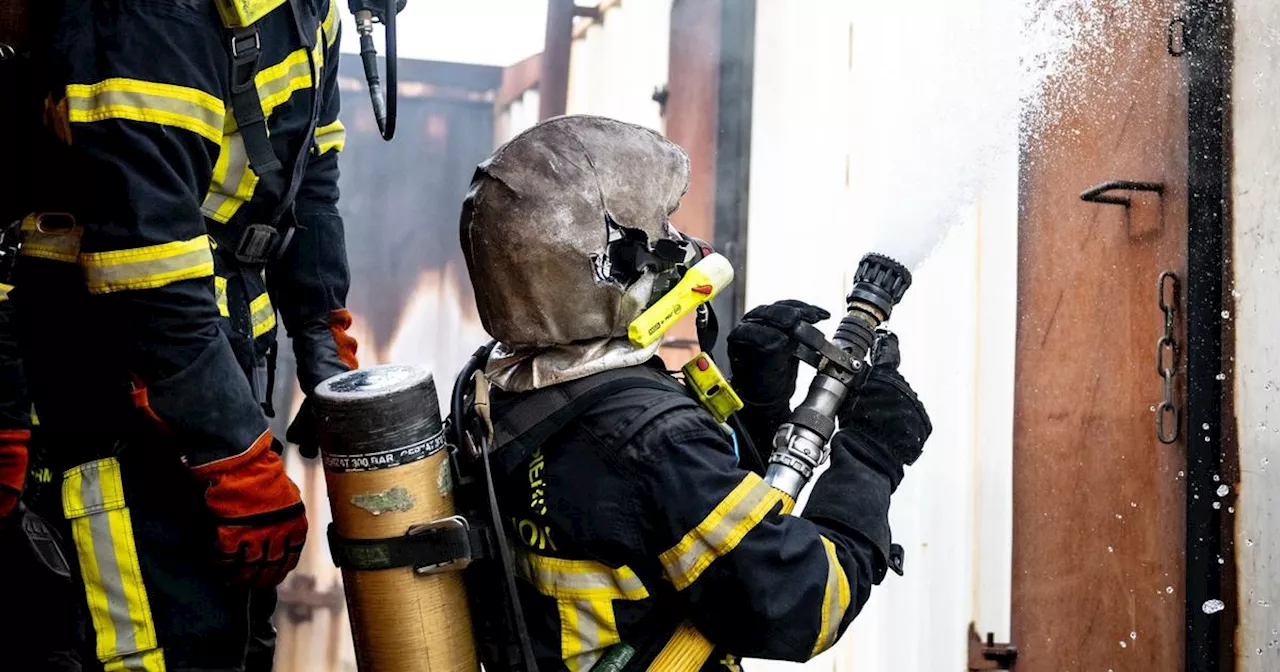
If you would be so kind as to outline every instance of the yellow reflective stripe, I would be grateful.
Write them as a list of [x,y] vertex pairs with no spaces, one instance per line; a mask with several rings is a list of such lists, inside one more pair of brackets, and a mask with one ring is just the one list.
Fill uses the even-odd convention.
[[339,119],[330,124],[318,127],[315,132],[315,139],[318,146],[318,153],[323,154],[331,149],[341,152],[345,147],[346,132],[345,127]]
[[231,131],[224,136],[218,160],[216,164],[210,188],[202,205],[202,211],[204,215],[221,223],[227,223],[242,204],[251,199],[258,183],[259,178],[250,167],[242,135],[237,131]]
[[[220,151],[208,192],[202,204],[202,214],[220,223],[228,223],[243,204],[252,199],[260,178],[250,167],[243,140],[233,115],[228,113],[225,117]],[[312,85],[311,66],[304,48],[291,53],[279,63],[261,70],[254,78],[264,116],[269,119],[275,108],[289,100],[295,92]]]
[[558,599],[582,600],[607,599],[641,600],[649,596],[647,589],[630,568],[625,565],[615,569],[594,561],[556,558],[525,552],[519,558],[523,574],[541,594]]
[[103,672],[167,672],[162,649],[157,648],[146,652],[122,657],[105,664]]
[[154,288],[185,279],[207,277],[213,274],[213,259],[208,236],[201,235],[192,239],[130,249],[81,254],[80,260],[85,272],[87,289],[92,293],[105,293],[124,290]]
[[276,315],[268,294],[265,292],[250,302],[251,321],[253,338],[256,338],[270,331],[276,324]]
[[331,47],[336,42],[338,35],[338,30],[334,29],[337,18],[337,2],[334,0],[330,0],[327,14],[321,25],[321,29],[325,37],[326,46]]
[[0,283],[0,302],[7,301],[9,297],[9,293],[13,288],[11,284]]
[[820,630],[812,652],[815,656],[830,648],[835,642],[839,633],[839,627],[851,600],[850,586],[843,568],[838,559],[834,543],[824,536],[820,539],[825,549],[828,563],[828,573],[822,609]]
[[756,474],[748,473],[741,483],[723,499],[707,517],[670,549],[661,554],[660,560],[667,575],[677,590],[683,590],[693,583],[716,559],[731,552],[749,531],[755,527],[784,497],[782,493],[768,485]]
[[114,457],[80,465],[65,472],[62,487],[64,516],[71,522],[72,534],[96,636],[95,643],[96,655],[108,670],[136,670],[144,672],[163,672],[164,664],[137,555],[130,513],[125,502],[119,463]]
[[542,556],[526,551],[517,551],[517,569],[521,576],[532,584],[539,593],[556,600],[560,618],[561,656],[570,671],[586,670],[596,663],[608,648],[620,642],[613,604],[614,600],[637,601],[650,596],[644,585],[628,566],[613,568],[591,560],[572,560]]
[[[206,235],[187,241],[179,241],[129,250],[82,254],[81,260],[85,273],[87,289],[92,293],[104,293],[160,287],[177,281],[210,276],[213,272],[213,261]],[[104,255],[114,255],[122,253],[135,254],[131,257],[104,258]]]
[[199,134],[217,145],[221,140],[225,108],[223,102],[215,96],[193,88],[125,78],[113,78],[92,84],[71,84],[66,87],[69,121],[73,123],[89,123],[109,119],[119,119],[152,123],[180,128]]
[[227,299],[227,279],[219,276],[214,276],[215,300],[219,313],[223,317],[230,317],[229,309]]
[[73,228],[63,231],[42,231],[37,223],[38,215],[27,215],[21,225],[21,233],[22,245],[20,249],[20,256],[32,257],[68,263],[75,263],[79,255],[83,230],[78,224]]
[[219,0],[216,4],[225,26],[232,28],[239,27],[246,27],[252,25],[285,2],[285,0]]
[[264,115],[270,115],[274,108],[285,102],[297,91],[312,86],[312,74],[310,61],[306,49],[299,49],[288,55],[282,62],[264,69],[256,75],[255,82],[262,105]]
[[695,672],[701,669],[715,648],[692,624],[686,622],[681,624],[648,668],[649,672]]

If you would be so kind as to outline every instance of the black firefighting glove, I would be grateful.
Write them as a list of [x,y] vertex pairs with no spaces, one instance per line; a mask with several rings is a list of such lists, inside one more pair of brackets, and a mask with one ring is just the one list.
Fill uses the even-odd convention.
[[898,369],[901,359],[897,336],[883,329],[877,336],[871,352],[872,368],[867,380],[857,395],[848,400],[838,413],[839,432],[847,435],[850,440],[841,442],[861,461],[887,477],[894,491],[903,479],[905,466],[913,464],[922,454],[923,447],[932,430],[931,421],[922,403]]
[[830,317],[829,313],[821,308],[795,300],[784,300],[773,304],[757,307],[748,312],[727,336],[726,342],[732,377],[731,384],[744,402],[744,409],[737,415],[758,450],[767,451],[774,433],[790,414],[790,401],[795,391],[799,361],[796,356],[796,343],[791,335],[794,328],[801,323],[812,324]]
[[307,398],[303,402],[297,414],[286,431],[286,441],[298,445],[299,452],[304,458],[313,459],[319,455],[319,438],[318,421],[311,399]]
[[768,305],[756,307],[747,313],[728,335],[726,341],[734,389],[745,402],[761,406],[788,404],[794,393],[799,361],[795,356],[796,345],[791,332],[801,323],[813,324],[831,317],[824,309],[796,300],[785,300]]

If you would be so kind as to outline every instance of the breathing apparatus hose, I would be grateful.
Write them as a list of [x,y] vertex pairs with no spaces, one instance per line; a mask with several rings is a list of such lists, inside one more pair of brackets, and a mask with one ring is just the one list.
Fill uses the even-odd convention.
[[[395,134],[398,96],[396,15],[404,6],[404,0],[383,0],[382,6],[377,6],[376,0],[349,0],[349,8],[355,17],[360,46],[360,53],[376,122],[383,139],[390,141]],[[386,59],[386,90],[384,94],[378,73],[378,56],[373,37],[373,24],[376,20],[383,23],[387,54]]]

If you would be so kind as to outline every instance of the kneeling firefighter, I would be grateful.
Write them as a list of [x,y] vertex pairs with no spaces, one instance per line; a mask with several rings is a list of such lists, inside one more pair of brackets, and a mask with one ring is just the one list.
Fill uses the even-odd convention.
[[687,310],[667,292],[715,293],[724,276],[692,279],[709,248],[677,232],[668,221],[689,185],[689,159],[680,148],[650,130],[600,117],[570,116],[545,121],[514,138],[478,167],[462,209],[460,237],[482,322],[498,345],[477,354],[484,371],[477,397],[488,396],[493,488],[511,549],[521,612],[537,669],[736,669],[738,656],[804,661],[833,646],[889,569],[900,571],[900,549],[892,544],[887,514],[891,496],[932,430],[928,415],[898,370],[897,338],[880,333],[865,384],[839,408],[829,468],[814,485],[804,515],[792,517],[793,497],[767,484],[755,445],[767,445],[788,416],[798,368],[793,332],[829,316],[821,309],[791,300],[755,309],[727,336],[734,385],[745,406],[728,425],[724,405],[695,401],[727,393],[728,385],[698,383],[717,369],[704,353],[684,368],[689,391],[657,359],[659,325],[627,334],[632,323],[656,302],[667,316]]

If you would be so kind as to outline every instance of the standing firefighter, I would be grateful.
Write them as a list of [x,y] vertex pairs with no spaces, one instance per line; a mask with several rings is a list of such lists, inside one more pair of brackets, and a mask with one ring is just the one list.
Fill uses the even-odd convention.
[[[337,85],[338,9],[332,0],[65,0],[31,5],[44,14],[45,46],[28,54],[41,67],[31,92],[43,105],[43,133],[57,139],[32,157],[30,187],[21,191],[22,242],[12,295],[29,388],[40,417],[43,443],[62,484],[45,516],[65,520],[93,629],[83,659],[100,661],[108,670],[266,670],[274,653],[274,588],[296,565],[309,528],[298,489],[285,474],[277,442],[268,430],[277,310],[292,338],[302,390],[308,395],[319,381],[355,366],[349,314],[343,307],[349,283],[341,221],[337,211],[337,155],[344,143]],[[298,441],[309,448],[315,441],[299,431]]]
[[[684,251],[703,245],[678,234],[667,221],[688,186],[688,158],[681,149],[647,129],[596,117],[573,116],[548,120],[515,138],[479,167],[461,216],[461,240],[485,328],[500,343],[487,361],[499,509],[516,552],[520,599],[539,669],[736,669],[737,656],[804,661],[831,647],[890,568],[900,570],[900,554],[893,550],[886,512],[906,466],[918,459],[931,428],[926,412],[897,369],[897,341],[885,333],[877,344],[872,371],[860,393],[840,410],[829,470],[816,482],[803,517],[785,514],[795,503],[761,479],[759,456],[747,454],[748,437],[728,433],[654,358],[659,343],[640,349],[627,338],[629,324],[670,288]],[[739,415],[752,444],[765,445],[788,416],[798,365],[789,335],[797,325],[827,318],[823,310],[790,300],[752,310],[727,338],[736,387],[747,406]]]

